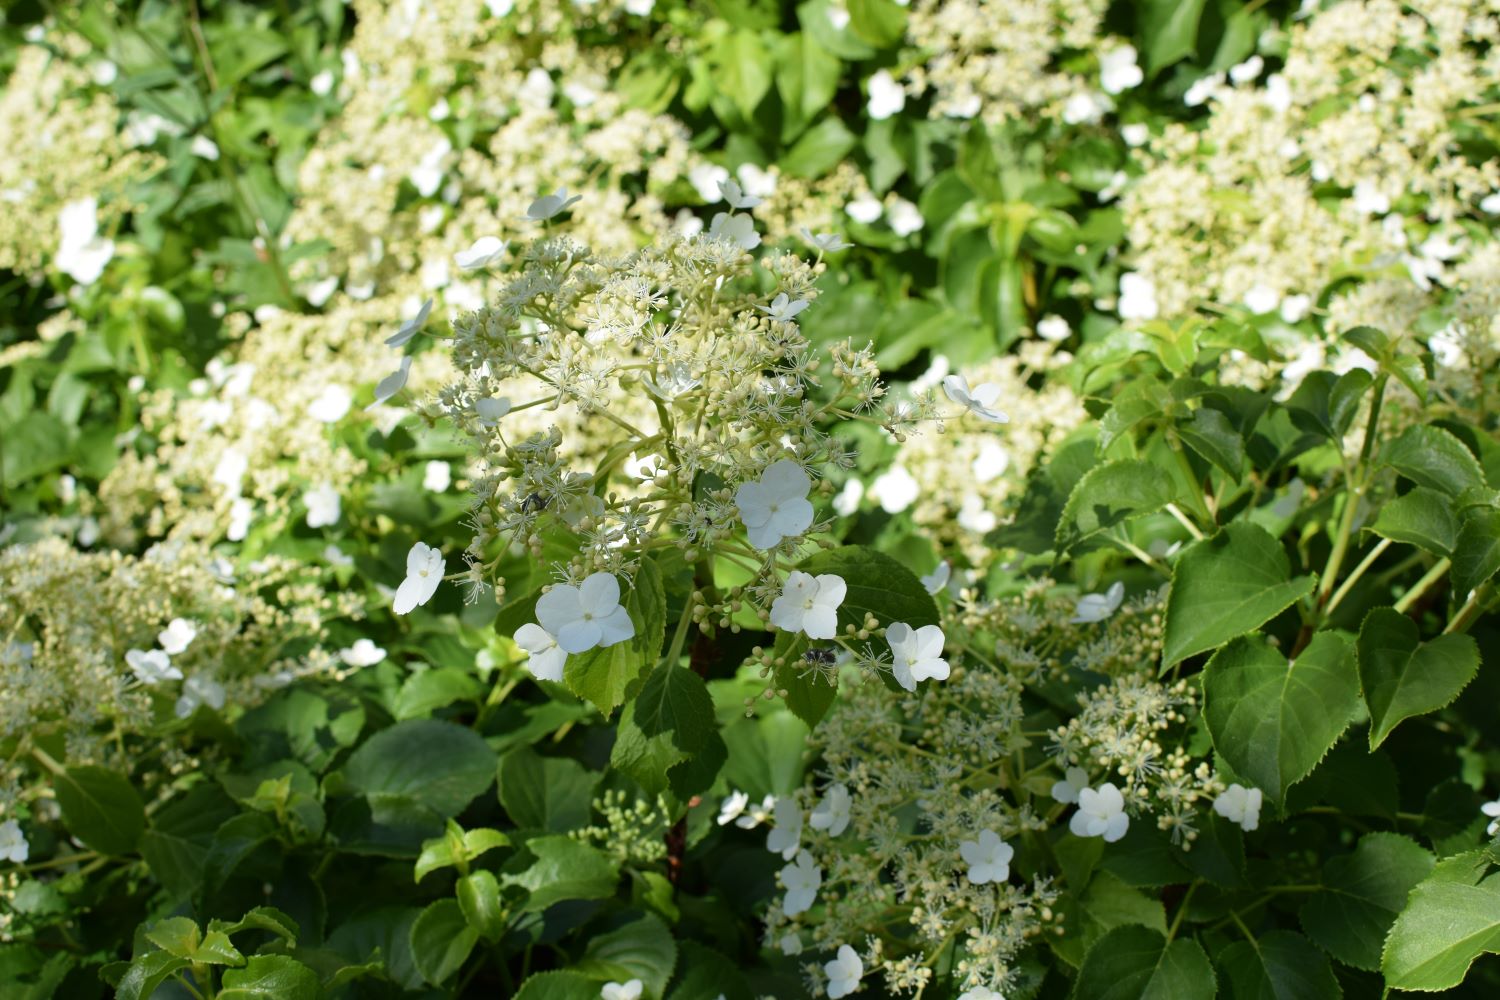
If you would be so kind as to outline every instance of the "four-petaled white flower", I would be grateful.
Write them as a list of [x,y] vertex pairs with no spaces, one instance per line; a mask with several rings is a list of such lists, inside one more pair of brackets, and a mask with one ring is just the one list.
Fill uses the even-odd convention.
[[601,1000],[639,1000],[643,992],[643,982],[639,979],[631,979],[624,983],[614,982],[608,982],[601,989]]
[[185,651],[198,634],[198,627],[196,622],[179,617],[171,620],[166,628],[158,633],[158,642],[161,648],[166,654],[175,656]]
[[324,482],[304,492],[303,499],[307,509],[306,522],[308,527],[317,528],[336,524],[341,516],[341,499],[337,490],[331,483]]
[[1104,592],[1086,594],[1079,598],[1075,610],[1075,614],[1069,621],[1074,624],[1085,623],[1095,623],[1108,619],[1121,605],[1124,595],[1124,585],[1117,581]]
[[1099,56],[1101,87],[1106,93],[1114,95],[1141,84],[1145,76],[1137,61],[1137,50],[1132,46],[1127,44],[1115,48]]
[[799,851],[803,822],[803,812],[793,798],[777,798],[774,807],[774,827],[767,836],[767,849],[782,856],[784,860],[789,860]]
[[807,243],[821,252],[834,252],[852,247],[853,244],[845,241],[836,233],[828,232],[815,234],[806,227],[801,227],[799,232]]
[[1154,283],[1149,278],[1137,273],[1125,273],[1119,280],[1120,295],[1117,310],[1122,319],[1131,320],[1147,320],[1155,318],[1158,314],[1159,310]]
[[870,492],[886,513],[897,514],[907,509],[920,496],[920,485],[914,476],[902,465],[896,463],[872,481]]
[[1500,834],[1500,797],[1494,801],[1482,804],[1481,809],[1483,814],[1492,818],[1492,822],[1487,825],[1486,835],[1493,836]]
[[902,111],[905,106],[906,97],[904,89],[888,70],[880,69],[870,77],[867,84],[868,92],[867,110],[870,117],[876,120],[883,120]]
[[1247,788],[1235,782],[1214,800],[1213,805],[1215,812],[1227,819],[1238,824],[1246,831],[1253,831],[1258,828],[1260,811],[1263,799],[1263,793],[1258,787]]
[[993,404],[1001,392],[1001,387],[994,383],[984,383],[971,389],[965,377],[954,373],[943,378],[943,385],[945,393],[953,402],[957,403],[984,420],[997,423],[1007,423],[1010,419],[1005,413],[993,408]]
[[554,636],[539,624],[529,623],[517,630],[514,636],[514,642],[529,653],[526,668],[536,679],[560,682],[563,678],[563,669],[567,654],[558,644]]
[[847,827],[850,821],[851,798],[846,785],[839,783],[830,787],[819,804],[814,808],[810,816],[809,823],[814,829],[826,830],[830,837],[838,837]]
[[373,402],[365,410],[371,410],[392,398],[405,387],[413,360],[412,356],[408,355],[402,358],[397,371],[383,378],[376,386]]
[[786,323],[792,322],[798,314],[809,306],[809,302],[802,299],[791,300],[786,293],[782,292],[775,297],[769,306],[758,306],[757,308],[766,313],[775,321]]
[[181,695],[174,706],[175,715],[179,718],[186,718],[192,715],[200,705],[208,705],[217,710],[223,708],[226,700],[226,690],[222,684],[201,675],[195,675],[184,682]]
[[443,492],[449,489],[452,481],[452,472],[450,464],[446,461],[433,460],[426,463],[424,469],[423,488],[433,492]]
[[29,855],[29,844],[17,821],[13,820],[8,820],[0,824],[0,858],[16,864],[21,864],[27,862]]
[[475,241],[468,250],[462,251],[454,255],[454,260],[462,270],[476,270],[490,266],[501,259],[508,245],[506,241],[494,236],[484,236]]
[[1078,799],[1079,808],[1071,818],[1069,827],[1072,833],[1081,837],[1091,837],[1102,836],[1105,842],[1110,843],[1120,840],[1128,830],[1129,818],[1124,809],[1124,801],[1121,792],[1111,783],[1105,783],[1097,789],[1085,788],[1080,789]]
[[128,649],[125,655],[126,662],[139,680],[149,686],[168,680],[180,680],[183,676],[181,670],[173,665],[167,653],[161,650],[144,651],[137,649]]
[[731,243],[743,250],[752,250],[760,245],[761,239],[750,216],[720,212],[715,214],[711,222],[708,236]]
[[424,301],[417,314],[402,325],[395,334],[385,340],[385,344],[394,347],[401,347],[413,338],[426,324],[433,308],[433,299],[430,298]]
[[106,266],[114,255],[115,245],[112,240],[100,237],[98,233],[97,201],[93,196],[67,203],[59,214],[61,237],[54,261],[59,270],[68,275],[81,285],[89,285],[98,280]]
[[569,199],[566,188],[562,187],[552,194],[540,197],[533,201],[526,211],[527,218],[536,221],[543,221],[551,219],[580,200],[582,196],[576,195]]
[[725,178],[719,182],[720,197],[734,210],[747,210],[762,204],[763,199],[746,193],[737,181]]
[[340,650],[338,655],[345,664],[352,667],[359,668],[373,665],[385,659],[386,655],[386,650],[378,646],[369,638],[359,638],[351,646]]
[[808,851],[802,850],[797,853],[795,861],[780,870],[781,881],[786,890],[782,908],[786,916],[791,917],[810,909],[822,884],[822,872]]
[[918,681],[930,679],[946,680],[950,672],[949,664],[941,656],[945,642],[945,635],[938,625],[926,625],[914,631],[907,623],[897,622],[887,627],[886,638],[893,655],[892,672],[899,685],[907,691],[914,691]]
[[831,1000],[837,1000],[854,992],[858,987],[864,971],[862,960],[852,947],[846,944],[839,947],[835,959],[824,964],[824,972],[828,979],[827,993]]
[[769,466],[758,480],[741,484],[735,493],[735,501],[751,545],[759,549],[771,549],[788,537],[799,537],[811,526],[814,515],[813,507],[807,497],[812,485],[809,476],[797,462],[789,459],[781,459]]
[[769,820],[776,805],[776,797],[768,793],[759,804],[751,804],[746,793],[736,791],[725,799],[721,805],[718,821],[721,826],[731,821],[740,829],[751,829]]
[[446,571],[446,560],[438,549],[417,541],[408,552],[406,576],[395,592],[393,607],[394,614],[404,615],[429,601],[435,592]]
[[770,612],[770,621],[776,628],[790,632],[801,632],[811,639],[833,639],[837,633],[837,610],[844,600],[847,589],[844,579],[834,574],[821,574],[816,577],[801,571],[793,571],[789,575],[782,592],[773,602]]
[[1064,803],[1078,803],[1080,791],[1088,786],[1089,777],[1087,771],[1080,767],[1073,766],[1066,769],[1064,778],[1054,783],[1051,790],[1051,795],[1056,801]]
[[352,395],[346,387],[338,384],[332,384],[325,387],[309,406],[307,411],[310,416],[322,423],[333,423],[339,420],[349,411],[352,401]]
[[620,589],[618,580],[611,573],[597,572],[588,577],[577,587],[564,584],[554,586],[537,601],[536,614],[541,627],[554,637],[559,648],[567,654],[581,653],[596,647],[607,647],[632,638],[635,634],[635,627],[626,609],[619,604]]
[[959,852],[963,860],[968,866],[967,878],[975,885],[1006,881],[1009,876],[1009,864],[1014,855],[1014,848],[993,831],[987,829],[980,832],[976,841],[962,841],[959,846]]
[[979,986],[966,991],[958,997],[958,1000],[1005,1000],[1004,996],[999,992],[983,986]]
[[1037,322],[1035,330],[1038,336],[1050,342],[1056,343],[1065,340],[1071,335],[1072,331],[1066,319],[1055,314],[1050,314]]
[[920,581],[929,594],[936,595],[947,587],[951,577],[951,567],[948,561],[944,560],[929,574],[920,577]]
[[475,401],[474,408],[480,424],[486,427],[495,427],[502,418],[510,412],[511,406],[510,400],[505,397],[484,397]]

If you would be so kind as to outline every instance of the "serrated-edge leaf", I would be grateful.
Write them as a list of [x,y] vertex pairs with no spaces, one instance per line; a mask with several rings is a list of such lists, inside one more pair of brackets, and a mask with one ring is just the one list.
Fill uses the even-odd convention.
[[1479,648],[1473,637],[1463,634],[1445,634],[1422,643],[1419,628],[1413,620],[1391,608],[1373,608],[1365,617],[1355,644],[1361,689],[1370,713],[1369,747],[1373,752],[1403,720],[1438,710],[1452,703],[1475,676],[1480,664]]
[[1176,498],[1177,488],[1171,476],[1150,462],[1138,459],[1119,459],[1094,467],[1081,478],[1070,494],[1056,529],[1055,544],[1060,551],[1069,549],[1092,536],[1126,520],[1154,512]]

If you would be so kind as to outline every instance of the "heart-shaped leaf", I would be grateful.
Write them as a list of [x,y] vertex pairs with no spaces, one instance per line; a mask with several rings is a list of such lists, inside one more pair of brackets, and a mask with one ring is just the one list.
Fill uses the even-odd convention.
[[1423,644],[1419,628],[1411,619],[1391,608],[1374,608],[1365,618],[1356,644],[1360,682],[1371,719],[1369,745],[1372,750],[1378,747],[1402,720],[1437,710],[1451,703],[1476,674],[1480,657],[1475,639],[1463,634],[1443,635]]

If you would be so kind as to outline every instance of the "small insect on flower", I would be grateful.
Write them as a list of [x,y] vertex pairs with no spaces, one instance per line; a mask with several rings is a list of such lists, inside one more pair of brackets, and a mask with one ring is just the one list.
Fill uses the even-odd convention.
[[837,650],[821,647],[807,650],[803,655],[803,660],[809,663],[825,666],[830,666],[837,662]]
[[523,499],[520,510],[524,514],[531,514],[538,513],[546,508],[551,503],[551,497],[538,492],[532,492]]

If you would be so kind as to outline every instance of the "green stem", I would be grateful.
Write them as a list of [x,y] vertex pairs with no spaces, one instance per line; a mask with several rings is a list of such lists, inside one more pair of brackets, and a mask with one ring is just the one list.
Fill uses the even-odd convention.
[[1382,539],[1361,562],[1351,574],[1339,587],[1334,593],[1325,610],[1325,615],[1330,615],[1347,595],[1354,585],[1392,543],[1390,539]]
[[1451,561],[1447,557],[1439,561],[1395,603],[1394,610],[1404,614],[1410,606],[1447,573],[1451,565]]
[[1464,632],[1483,611],[1494,591],[1494,583],[1490,581],[1474,589],[1461,609],[1457,612],[1444,629],[1444,634]]
[[1168,929],[1166,938],[1168,945],[1172,942],[1187,912],[1191,900],[1197,888],[1201,885],[1201,880],[1196,880],[1189,885]]

